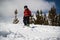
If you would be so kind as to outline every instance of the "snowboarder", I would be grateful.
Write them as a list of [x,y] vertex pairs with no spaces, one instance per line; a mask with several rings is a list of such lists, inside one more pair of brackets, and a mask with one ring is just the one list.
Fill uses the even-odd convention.
[[29,26],[29,17],[31,16],[31,12],[26,4],[24,7],[24,14],[23,21],[25,26]]

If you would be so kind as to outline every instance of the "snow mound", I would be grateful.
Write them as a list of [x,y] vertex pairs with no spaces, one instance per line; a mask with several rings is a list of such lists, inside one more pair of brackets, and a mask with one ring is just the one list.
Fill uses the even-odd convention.
[[[40,25],[32,25],[31,23],[30,27],[24,26],[21,24],[11,24],[1,23],[0,26],[0,40],[60,40],[60,27],[56,26],[52,26]],[[29,28],[31,27],[35,26],[34,27],[36,28]]]

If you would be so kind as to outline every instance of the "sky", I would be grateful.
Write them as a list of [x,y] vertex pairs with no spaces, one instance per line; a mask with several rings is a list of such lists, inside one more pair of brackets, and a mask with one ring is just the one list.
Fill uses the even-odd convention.
[[60,0],[47,0],[45,1],[51,2],[55,2],[57,13],[60,13]]
[[19,20],[22,19],[23,19],[23,18],[24,5],[25,5],[29,6],[28,7],[32,12],[33,13],[34,13],[38,10],[42,10],[44,12],[48,12],[53,5],[57,8],[57,11],[59,14],[60,10],[59,6],[60,8],[59,1],[57,0],[58,1],[54,0],[56,1],[50,0],[0,0],[0,22],[6,22],[4,23],[9,22],[11,22],[11,24],[14,18],[14,12],[17,8],[18,12],[18,16]]

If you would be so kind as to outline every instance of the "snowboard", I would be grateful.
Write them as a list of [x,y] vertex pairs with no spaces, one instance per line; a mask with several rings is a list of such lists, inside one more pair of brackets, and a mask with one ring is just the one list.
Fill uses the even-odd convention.
[[30,28],[36,28],[38,26],[33,26]]
[[23,28],[27,27],[30,28],[36,28],[38,26],[24,26]]

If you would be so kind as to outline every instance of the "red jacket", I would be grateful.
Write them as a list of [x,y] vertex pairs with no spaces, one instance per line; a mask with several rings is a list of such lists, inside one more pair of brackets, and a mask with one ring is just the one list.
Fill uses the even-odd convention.
[[31,11],[29,9],[27,10],[28,9],[24,10],[24,14],[25,18],[26,16],[30,16],[31,15]]

